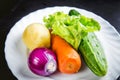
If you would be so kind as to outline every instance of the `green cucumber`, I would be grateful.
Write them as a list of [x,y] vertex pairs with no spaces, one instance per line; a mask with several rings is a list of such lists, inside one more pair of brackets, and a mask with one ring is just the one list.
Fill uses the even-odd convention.
[[89,33],[88,34],[88,35],[83,38],[81,42],[79,47],[79,51],[81,54],[85,62],[91,71],[98,76],[104,76],[107,72],[107,67],[108,69],[106,57],[105,56],[104,51],[100,43],[100,42],[95,34],[96,33],[91,32]]

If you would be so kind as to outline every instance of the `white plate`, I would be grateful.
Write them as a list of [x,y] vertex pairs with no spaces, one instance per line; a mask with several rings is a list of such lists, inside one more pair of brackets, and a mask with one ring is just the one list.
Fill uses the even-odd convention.
[[[15,76],[20,80],[116,80],[116,79],[120,74],[120,68],[119,70],[120,64],[120,58],[119,60],[120,54],[120,50],[119,52],[120,46],[120,36],[119,34],[112,25],[110,25],[107,21],[93,13],[82,9],[80,9],[73,7],[67,7],[63,6],[65,7],[53,7],[42,9],[36,11],[31,13],[24,17],[15,24],[10,31],[7,37],[5,44],[5,56],[9,67],[14,75]],[[28,25],[35,22],[43,23],[43,16],[46,16],[53,13],[57,11],[62,11],[66,13],[68,13],[70,9],[74,9],[78,10],[81,14],[87,16],[87,17],[91,17],[98,21],[102,27],[100,32],[97,32],[96,34],[101,42],[102,42],[103,48],[104,48],[108,63],[108,71],[106,75],[107,76],[102,77],[98,77],[93,74],[87,67],[82,67],[81,71],[78,73],[70,75],[66,74],[58,73],[58,72],[48,77],[44,77],[33,74],[29,69],[27,65],[27,54],[26,56],[27,50],[23,42],[22,41],[21,36],[22,38],[22,34],[27,25]]]

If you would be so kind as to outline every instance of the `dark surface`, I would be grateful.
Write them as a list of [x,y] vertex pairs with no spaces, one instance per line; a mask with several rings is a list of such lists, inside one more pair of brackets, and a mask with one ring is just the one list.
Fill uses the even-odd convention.
[[[2,0],[4,1],[0,1],[0,80],[17,80],[13,75],[7,65],[7,62],[5,60],[4,45],[6,37],[9,31],[14,24],[24,16],[31,12],[36,10],[39,9],[47,7],[56,6],[71,6],[80,8],[85,9],[89,11],[91,11],[107,20],[111,24],[116,28],[119,33],[120,33],[120,1],[114,0],[113,1],[109,0],[101,1],[103,0],[42,0],[44,1],[38,0]],[[120,79],[118,79],[116,80],[120,80]]]

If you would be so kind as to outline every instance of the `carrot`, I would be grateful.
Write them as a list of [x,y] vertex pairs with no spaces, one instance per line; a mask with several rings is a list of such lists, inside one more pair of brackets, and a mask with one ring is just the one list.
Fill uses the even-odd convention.
[[60,36],[54,35],[52,33],[52,50],[56,53],[58,61],[58,68],[60,72],[64,73],[68,73],[69,74],[78,72],[81,66],[81,60],[80,56],[77,52],[77,51],[74,50],[66,41],[59,37]]

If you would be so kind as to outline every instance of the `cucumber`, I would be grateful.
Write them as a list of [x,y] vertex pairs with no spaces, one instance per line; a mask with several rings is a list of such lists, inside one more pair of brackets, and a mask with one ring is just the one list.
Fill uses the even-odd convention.
[[88,35],[83,38],[81,42],[79,47],[79,51],[81,54],[85,62],[91,71],[98,76],[104,76],[107,72],[107,67],[108,69],[106,57],[105,56],[104,51],[100,43],[100,42],[95,34],[96,33],[91,32],[89,33],[88,34]]
[[68,15],[73,16],[71,15],[77,16],[81,15],[79,12],[73,9],[71,9],[68,14]]

